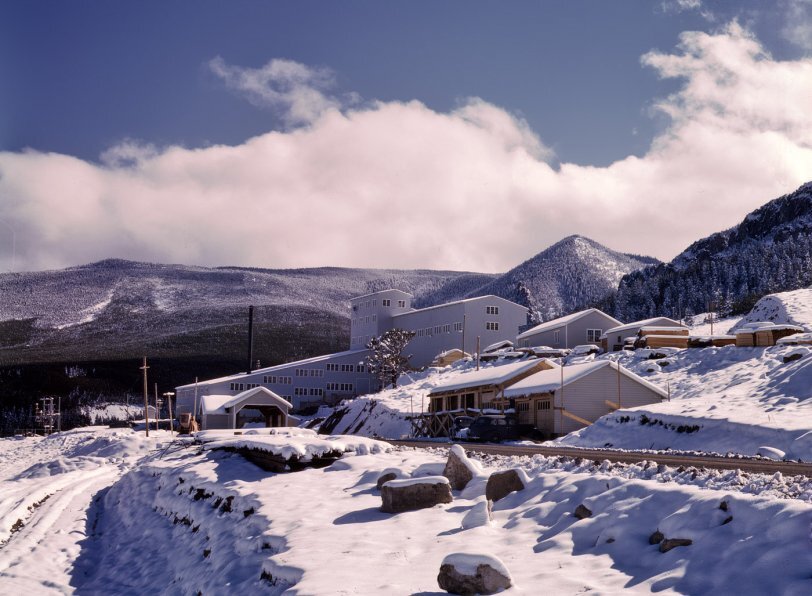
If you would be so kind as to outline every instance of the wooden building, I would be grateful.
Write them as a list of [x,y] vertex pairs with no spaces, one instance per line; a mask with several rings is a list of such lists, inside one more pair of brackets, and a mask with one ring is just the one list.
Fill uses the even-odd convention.
[[748,323],[741,327],[736,331],[736,345],[739,347],[767,347],[776,345],[777,340],[803,332],[803,328],[798,326],[786,324],[777,324],[769,322],[753,322]]
[[495,407],[505,388],[530,375],[542,370],[557,368],[559,367],[548,359],[533,359],[486,367],[479,370],[463,373],[450,382],[436,386],[429,394],[429,412],[457,412],[461,410],[479,410]]
[[435,357],[431,364],[434,367],[446,367],[462,359],[471,356],[458,348],[454,348],[449,350],[442,352]]
[[601,347],[605,352],[622,350],[625,346],[634,346],[639,337],[641,329],[646,328],[654,328],[659,329],[658,335],[664,335],[662,328],[676,328],[688,330],[689,329],[680,322],[664,317],[656,317],[650,319],[642,320],[614,327],[607,330],[600,336]]
[[667,398],[666,392],[637,375],[611,361],[602,360],[540,371],[513,384],[504,390],[504,397],[514,405],[520,424],[533,424],[540,432],[550,437],[563,435],[589,425],[602,416],[617,409],[659,403]]
[[678,327],[670,326],[644,326],[639,329],[637,340],[634,347],[661,348],[666,347],[681,348],[683,349],[688,347],[689,339],[689,328],[682,326]]

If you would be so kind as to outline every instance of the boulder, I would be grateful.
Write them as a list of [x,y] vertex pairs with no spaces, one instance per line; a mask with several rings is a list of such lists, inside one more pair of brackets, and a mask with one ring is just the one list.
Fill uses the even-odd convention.
[[575,509],[574,516],[580,520],[588,518],[592,516],[592,511],[582,504],[579,504],[577,508]]
[[467,457],[464,450],[458,445],[453,445],[451,449],[444,469],[442,475],[448,479],[453,490],[463,490],[474,476],[470,462]]
[[660,544],[664,539],[665,538],[663,534],[658,530],[657,529],[649,538],[649,544],[653,545]]
[[398,477],[396,473],[392,472],[386,472],[379,477],[376,483],[376,489],[381,491],[382,486],[387,482],[392,480],[396,480]]
[[441,565],[438,577],[438,583],[441,588],[452,594],[468,595],[481,594],[487,595],[498,593],[511,587],[512,580],[508,571],[503,563],[497,558],[490,555],[455,553],[445,557]]
[[517,469],[513,469],[494,473],[488,478],[486,486],[486,498],[491,501],[495,502],[503,498],[512,492],[523,490],[525,487],[522,476]]
[[429,508],[442,503],[451,503],[453,499],[448,479],[442,476],[429,476],[427,477],[397,480],[391,480],[383,484],[381,488],[382,504],[382,511],[388,513],[397,513]]
[[660,544],[659,549],[661,553],[667,552],[677,547],[682,546],[688,546],[692,544],[692,539],[673,538],[671,539],[664,539]]

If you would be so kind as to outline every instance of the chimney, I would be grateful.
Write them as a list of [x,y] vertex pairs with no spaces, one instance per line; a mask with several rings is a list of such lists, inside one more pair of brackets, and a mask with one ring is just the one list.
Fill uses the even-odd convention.
[[250,374],[253,369],[253,312],[254,308],[252,304],[249,308],[248,329],[248,362],[247,373]]

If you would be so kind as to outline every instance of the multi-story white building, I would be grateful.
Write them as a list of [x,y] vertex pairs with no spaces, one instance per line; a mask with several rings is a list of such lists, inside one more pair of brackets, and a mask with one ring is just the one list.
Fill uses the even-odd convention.
[[468,353],[476,352],[478,336],[482,347],[503,340],[514,340],[520,326],[527,322],[527,308],[494,295],[472,298],[420,309],[411,308],[412,295],[398,290],[386,290],[351,299],[352,320],[351,331],[351,348],[363,348],[372,337],[379,336],[389,329],[398,328],[414,332],[415,336],[406,348],[412,366],[421,367],[430,364],[436,355],[451,348],[459,348]]
[[412,309],[412,295],[399,290],[390,289],[351,299],[351,331],[350,350],[293,362],[181,386],[176,388],[178,414],[193,411],[203,395],[234,395],[255,387],[262,386],[291,402],[295,412],[317,404],[333,404],[343,399],[376,391],[379,387],[377,379],[369,373],[364,362],[369,352],[365,347],[370,340],[396,327],[415,332],[415,336],[407,347],[411,365],[417,368],[428,365],[438,353],[457,347],[469,353],[475,352],[478,336],[483,347],[498,341],[515,339],[519,326],[526,322],[526,308],[496,296],[478,297],[421,309]]

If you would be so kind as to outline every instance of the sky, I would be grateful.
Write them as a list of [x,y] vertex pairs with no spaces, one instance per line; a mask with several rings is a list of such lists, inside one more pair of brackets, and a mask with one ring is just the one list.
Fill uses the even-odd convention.
[[233,265],[277,268],[328,266],[506,271],[569,234],[585,235],[616,250],[670,259],[697,239],[736,224],[752,210],[812,179],[812,0],[744,1],[705,0],[522,2],[191,2],[31,1],[0,4],[0,272],[60,268],[111,258],[214,266]]

